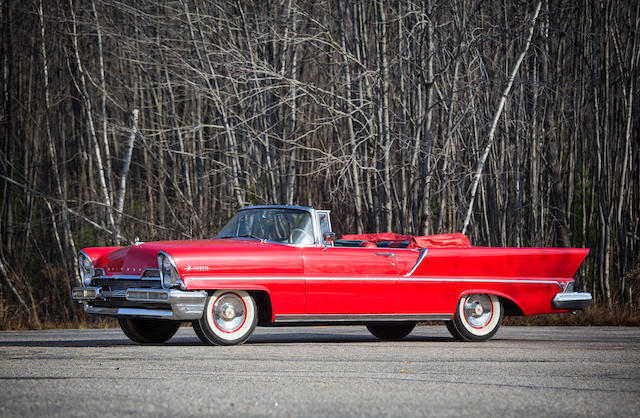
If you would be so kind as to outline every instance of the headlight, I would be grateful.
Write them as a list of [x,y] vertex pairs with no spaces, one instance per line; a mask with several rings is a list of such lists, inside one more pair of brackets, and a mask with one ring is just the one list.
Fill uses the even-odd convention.
[[177,268],[169,255],[161,251],[158,255],[158,264],[163,288],[184,287],[182,280],[180,278]]
[[80,252],[78,262],[79,260],[81,281],[83,286],[89,286],[94,273],[94,266],[90,258],[84,252]]

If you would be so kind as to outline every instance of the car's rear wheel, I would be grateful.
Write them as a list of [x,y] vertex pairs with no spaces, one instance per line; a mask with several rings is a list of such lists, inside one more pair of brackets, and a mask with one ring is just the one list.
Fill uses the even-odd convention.
[[254,300],[245,290],[218,290],[208,297],[206,302],[203,316],[194,327],[195,332],[203,342],[215,345],[235,345],[244,343],[252,334],[257,324],[257,308]]
[[376,337],[382,340],[399,340],[409,335],[414,328],[416,324],[412,322],[413,323],[401,323],[375,324],[367,325],[367,329]]
[[447,324],[447,328],[455,338],[466,341],[484,341],[490,339],[498,330],[501,324],[504,312],[499,298],[495,295],[479,294],[469,294],[461,298],[459,302],[451,324]]
[[119,324],[122,330],[128,338],[137,343],[145,344],[156,343],[162,343],[168,341],[177,331],[181,322],[165,320],[126,318],[118,318]]

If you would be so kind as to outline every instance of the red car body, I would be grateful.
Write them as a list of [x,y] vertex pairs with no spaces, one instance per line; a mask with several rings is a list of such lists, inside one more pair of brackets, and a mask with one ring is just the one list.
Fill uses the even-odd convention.
[[[256,301],[258,325],[326,323],[383,324],[401,323],[405,324],[428,320],[454,321],[459,306],[467,295],[489,295],[500,302],[500,315],[527,315],[565,312],[586,307],[591,303],[591,294],[573,292],[573,276],[587,254],[589,249],[559,248],[488,248],[467,246],[458,235],[438,243],[438,236],[424,239],[404,236],[375,244],[376,236],[348,236],[349,240],[333,242],[328,212],[291,206],[245,207],[249,214],[260,210],[262,218],[254,214],[254,223],[273,214],[306,211],[312,217],[306,233],[289,231],[287,240],[297,234],[306,244],[285,243],[254,236],[238,236],[207,240],[147,242],[125,247],[85,248],[81,254],[91,262],[91,277],[82,287],[74,289],[74,298],[84,304],[88,313],[130,318],[193,321],[202,321],[205,301],[216,291],[241,291]],[[159,263],[159,256],[177,270],[177,285],[167,286],[157,272],[164,269]],[[182,314],[163,301],[173,299],[172,292],[195,306],[190,314]],[[477,318],[491,310],[486,298],[484,311],[471,303],[464,312],[479,312]],[[433,247],[409,248],[422,241]],[[319,214],[328,218],[321,231]],[[199,295],[202,299],[189,301],[189,295]],[[248,310],[240,300],[238,310]]]

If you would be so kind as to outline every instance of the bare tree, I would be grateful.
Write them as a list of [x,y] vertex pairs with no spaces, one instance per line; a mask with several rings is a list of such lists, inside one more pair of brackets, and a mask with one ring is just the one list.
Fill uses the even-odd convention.
[[585,246],[592,252],[578,275],[578,287],[593,291],[599,303],[638,306],[632,291],[640,255],[640,147],[637,138],[640,6],[619,7],[615,2],[537,2],[530,11],[515,3],[471,0],[374,2],[333,0],[273,2],[263,7],[244,0],[211,2],[142,0],[132,3],[119,0],[38,2],[5,1],[0,8],[0,107],[3,139],[0,151],[0,256],[6,271],[0,290],[3,305],[25,317],[55,319],[81,317],[68,296],[76,274],[76,249],[131,241],[135,235],[147,240],[213,236],[238,207],[248,204],[294,203],[331,209],[337,233],[386,231],[421,234],[463,229],[476,245]]

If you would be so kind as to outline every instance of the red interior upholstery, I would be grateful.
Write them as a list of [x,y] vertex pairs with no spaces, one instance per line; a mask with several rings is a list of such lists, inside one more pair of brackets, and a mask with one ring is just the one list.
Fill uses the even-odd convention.
[[342,240],[363,240],[361,247],[374,247],[375,243],[383,241],[387,242],[389,247],[398,247],[393,243],[399,243],[409,241],[408,248],[449,247],[466,248],[471,246],[469,239],[466,235],[459,233],[442,234],[423,236],[417,236],[403,235],[392,233],[370,233],[368,234],[351,234],[342,236]]

